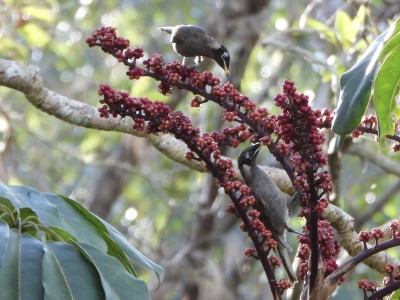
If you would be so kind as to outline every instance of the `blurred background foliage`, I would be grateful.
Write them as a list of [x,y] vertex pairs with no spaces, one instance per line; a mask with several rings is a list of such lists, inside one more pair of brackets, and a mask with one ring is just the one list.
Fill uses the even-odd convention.
[[[298,89],[309,95],[314,107],[335,107],[339,88],[338,81],[341,74],[353,65],[369,44],[400,15],[398,0],[350,1],[233,0],[202,1],[140,0],[123,1],[3,0],[0,9],[0,57],[36,65],[40,68],[46,88],[97,107],[99,98],[97,90],[100,83],[110,83],[115,89],[128,90],[132,95],[163,101],[190,116],[201,129],[209,131],[223,127],[219,110],[212,104],[204,105],[201,110],[190,108],[191,95],[178,91],[167,97],[158,94],[155,82],[145,78],[133,83],[126,78],[125,69],[97,49],[88,48],[84,40],[96,29],[104,25],[117,27],[118,34],[143,47],[148,55],[159,52],[168,61],[179,59],[169,44],[169,36],[155,29],[162,25],[193,24],[203,26],[231,50],[232,71],[235,85],[257,102],[276,112],[272,100],[284,79],[294,80]],[[9,184],[24,184],[40,190],[65,195],[80,201],[94,212],[116,225],[140,251],[166,268],[166,280],[159,290],[150,273],[143,274],[150,284],[154,299],[181,299],[186,295],[200,299],[265,299],[266,281],[259,264],[242,256],[250,240],[240,231],[238,221],[224,213],[228,200],[216,189],[215,184],[208,174],[199,174],[165,158],[144,140],[113,132],[105,132],[72,126],[37,110],[28,103],[22,94],[0,86],[1,176]],[[359,139],[345,148],[339,159],[331,160],[331,170],[339,175],[334,176],[336,191],[333,201],[355,217],[360,229],[381,226],[398,215],[399,174],[395,172],[400,157],[378,147],[372,140]],[[381,280],[382,276],[361,265],[337,291],[334,299],[362,298],[356,282],[360,277]],[[201,67],[212,70],[223,79],[224,73],[213,64],[204,63]],[[254,44],[247,42],[246,25],[252,30]],[[240,149],[226,149],[226,155],[236,158]],[[269,155],[263,155],[263,164],[277,165]],[[388,159],[392,169],[379,164]],[[293,227],[300,227],[295,216],[292,221]],[[249,58],[234,49],[249,52]],[[343,250],[341,261],[347,258]],[[290,236],[293,246],[296,237]],[[371,206],[382,203],[371,211]],[[364,153],[367,148],[373,156]]]

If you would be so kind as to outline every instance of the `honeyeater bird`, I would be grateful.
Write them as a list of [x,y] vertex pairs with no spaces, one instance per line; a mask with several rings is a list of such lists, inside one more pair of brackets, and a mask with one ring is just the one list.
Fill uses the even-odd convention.
[[229,72],[230,54],[226,47],[207,34],[203,28],[192,25],[179,25],[172,27],[161,27],[157,29],[171,34],[170,41],[176,53],[184,57],[195,57],[196,65],[200,64],[204,57],[212,58],[225,72],[229,80]]
[[280,257],[290,280],[293,282],[297,281],[288,253],[292,249],[286,242],[286,230],[293,231],[287,224],[289,220],[289,216],[285,196],[272,180],[262,169],[257,166],[255,162],[262,144],[256,144],[247,148],[240,153],[238,160],[238,165],[242,176],[247,186],[249,186],[253,195],[256,200],[254,207],[261,214],[259,218],[263,223],[267,229],[271,231],[273,237],[278,243],[276,251]]

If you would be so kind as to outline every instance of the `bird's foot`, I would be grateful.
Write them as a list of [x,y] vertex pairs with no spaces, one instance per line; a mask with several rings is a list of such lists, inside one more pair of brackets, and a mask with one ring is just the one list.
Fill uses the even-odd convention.
[[309,234],[301,233],[297,231],[286,225],[285,228],[288,232],[291,232],[301,236],[308,237],[309,237]]

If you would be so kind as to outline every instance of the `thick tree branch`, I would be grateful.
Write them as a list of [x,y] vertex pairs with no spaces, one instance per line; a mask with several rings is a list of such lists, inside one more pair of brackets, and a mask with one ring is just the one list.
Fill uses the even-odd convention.
[[[44,87],[43,81],[38,67],[4,59],[0,59],[0,86],[4,86],[22,92],[26,97],[30,103],[42,111],[71,124],[88,128],[109,131],[113,131],[131,134],[135,136],[147,138],[153,146],[170,159],[185,165],[191,169],[201,172],[207,172],[203,163],[195,160],[188,160],[184,157],[188,149],[184,143],[170,135],[164,134],[150,134],[133,130],[133,121],[129,118],[101,118],[96,108],[87,104],[64,96],[56,93]],[[276,168],[265,167],[264,169],[268,174],[283,191],[287,193],[293,193],[293,189],[289,179],[284,171]],[[236,174],[240,173],[236,165]]]
[[[363,251],[363,244],[359,241],[358,234],[354,228],[354,218],[349,215],[339,208],[333,205],[329,205],[325,211],[325,217],[332,225],[337,231],[341,244],[348,253],[352,256],[356,255]],[[365,264],[383,274],[385,273],[385,265],[389,263],[395,265],[399,265],[400,261],[392,257],[385,252],[380,252],[362,262],[366,263]]]
[[369,161],[380,167],[383,170],[389,173],[396,174],[394,175],[400,176],[400,164],[396,161],[387,156],[384,156],[368,145],[363,142],[361,143],[353,143],[347,148],[346,152],[360,157]]

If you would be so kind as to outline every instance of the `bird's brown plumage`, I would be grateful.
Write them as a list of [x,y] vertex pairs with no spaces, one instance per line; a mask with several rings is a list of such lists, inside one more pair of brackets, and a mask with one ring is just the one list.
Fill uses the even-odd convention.
[[213,59],[218,65],[222,67],[227,75],[229,75],[229,68],[230,56],[228,51],[225,46],[215,40],[215,39],[208,35],[204,29],[200,27],[192,25],[180,25],[173,27],[163,27],[157,28],[172,35],[170,41],[176,53],[184,57],[196,57],[199,64],[202,60],[202,57],[207,57]]

